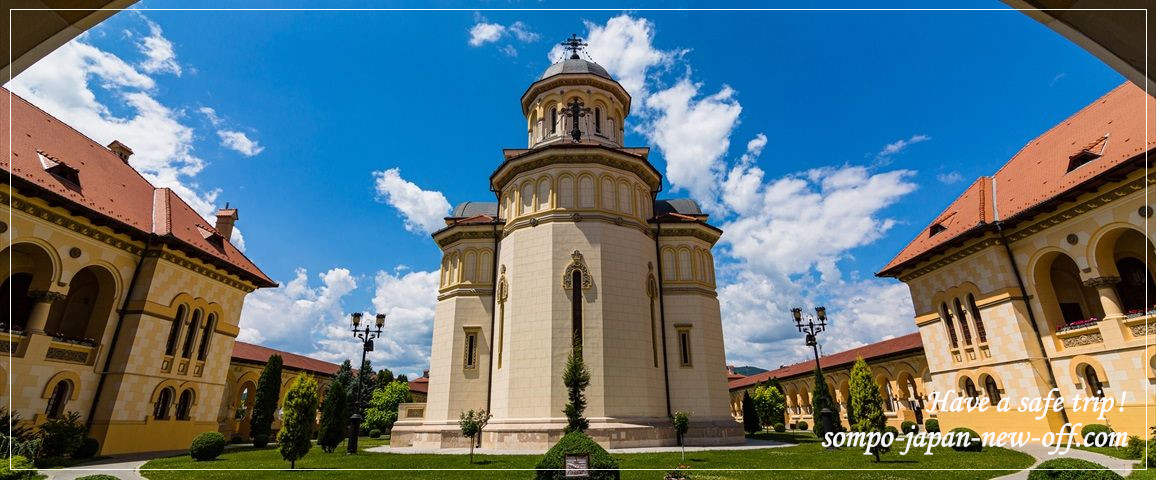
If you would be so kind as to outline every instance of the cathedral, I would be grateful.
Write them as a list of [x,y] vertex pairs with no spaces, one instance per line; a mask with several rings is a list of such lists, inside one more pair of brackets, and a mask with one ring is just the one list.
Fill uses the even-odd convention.
[[648,160],[648,148],[624,147],[624,122],[631,108],[631,96],[604,68],[577,55],[583,43],[571,37],[569,58],[550,66],[521,96],[529,148],[507,149],[489,181],[497,202],[467,202],[457,206],[433,238],[443,253],[426,404],[406,404],[392,434],[392,445],[434,448],[467,446],[457,427],[460,413],[484,408],[493,415],[480,440],[485,448],[534,450],[547,448],[563,435],[567,394],[561,375],[572,346],[579,344],[592,381],[586,391],[589,435],[607,448],[675,445],[670,415],[680,410],[691,414],[690,431],[683,440],[693,446],[743,443],[741,427],[730,415],[720,310],[716,294],[712,248],[722,233],[692,199],[659,200],[663,177]]

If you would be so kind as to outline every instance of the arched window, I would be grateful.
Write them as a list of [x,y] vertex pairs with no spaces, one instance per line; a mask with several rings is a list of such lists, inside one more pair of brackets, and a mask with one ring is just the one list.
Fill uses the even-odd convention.
[[198,360],[203,361],[206,359],[210,343],[213,330],[215,328],[216,318],[216,314],[209,314],[203,328],[201,340],[198,351]]
[[179,398],[176,410],[176,420],[189,420],[193,398],[193,391],[190,389],[186,389],[181,394]]
[[952,315],[945,303],[941,303],[940,312],[947,330],[950,342],[952,348],[958,348],[958,338],[954,327],[954,323]]
[[1156,302],[1156,291],[1151,280],[1147,269],[1141,260],[1131,257],[1120,259],[1116,264],[1121,280],[1116,286],[1121,302],[1121,306],[1125,313],[1137,311],[1144,311],[1151,305],[1145,305],[1145,297],[1147,296],[1149,302]]
[[882,393],[884,394],[884,401],[883,403],[888,411],[897,411],[894,400],[895,398],[892,389],[890,381],[884,380],[883,383]]
[[582,272],[576,268],[572,273],[572,324],[572,341],[575,346],[581,346],[583,338],[582,299]]
[[1104,398],[1103,385],[1094,368],[1090,365],[1085,365],[1084,370],[1084,376],[1086,380],[1086,386],[1088,390],[1087,394],[1096,398]]
[[185,305],[178,306],[176,315],[171,326],[166,345],[165,354],[170,356],[175,354],[176,345],[180,334],[180,329],[184,322],[187,312]]
[[601,115],[600,108],[594,108],[594,113],[595,133],[602,133],[601,124]]
[[31,287],[33,276],[27,273],[13,273],[0,287],[0,305],[10,306],[11,310],[10,325],[0,325],[0,330],[8,331],[15,327],[20,331],[25,330],[33,305],[33,299],[28,295]]
[[195,343],[197,330],[200,324],[202,312],[199,308],[194,312],[191,320],[188,325],[188,329],[185,338],[182,350],[182,357],[189,357],[191,354]]
[[965,395],[969,398],[978,398],[979,396],[975,383],[969,378],[965,378],[964,387]]
[[61,380],[55,385],[49,398],[46,410],[46,417],[53,419],[58,418],[64,413],[66,405],[71,395],[72,387],[71,381],[67,380]]
[[550,124],[549,133],[554,135],[557,131],[558,123],[557,107],[550,107]]
[[987,341],[986,334],[986,330],[978,308],[975,301],[974,295],[969,294],[967,298],[968,307],[976,326],[976,332],[981,343]]
[[172,387],[166,387],[159,394],[154,407],[153,417],[157,420],[167,420],[169,416],[169,409],[172,403],[174,393]]
[[972,345],[972,338],[969,323],[967,320],[966,315],[962,308],[961,303],[957,297],[953,302],[955,313],[959,321],[960,328],[966,345]]
[[1001,395],[998,387],[993,377],[989,375],[985,379],[985,389],[988,397],[993,405],[999,403],[1001,399]]

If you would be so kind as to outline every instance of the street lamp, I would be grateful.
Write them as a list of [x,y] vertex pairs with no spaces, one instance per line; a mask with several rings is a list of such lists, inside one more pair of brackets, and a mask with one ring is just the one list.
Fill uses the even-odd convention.
[[[814,353],[816,368],[819,378],[822,379],[819,350],[816,335],[825,331],[827,319],[825,307],[821,306],[815,309],[816,316],[806,315],[805,321],[801,308],[796,307],[791,309],[794,321],[799,332],[806,335],[806,345],[811,346]],[[824,406],[822,411],[812,413],[820,415],[824,432],[832,432],[834,427],[834,413]]]
[[347,454],[356,454],[360,428],[363,418],[361,414],[362,405],[361,400],[361,392],[363,380],[361,369],[365,363],[366,354],[374,349],[373,339],[380,337],[385,321],[386,315],[380,313],[375,316],[375,330],[367,323],[362,329],[361,324],[363,314],[359,312],[351,314],[353,336],[362,341],[362,360],[358,367],[357,384],[355,399],[355,409],[350,419],[350,434],[347,444]]

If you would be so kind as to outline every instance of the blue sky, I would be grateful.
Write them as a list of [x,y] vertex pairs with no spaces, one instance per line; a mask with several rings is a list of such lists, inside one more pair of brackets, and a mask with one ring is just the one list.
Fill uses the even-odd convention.
[[[608,68],[635,96],[626,144],[652,147],[651,161],[667,175],[664,196],[692,196],[712,210],[712,222],[728,232],[716,250],[729,362],[773,367],[804,359],[807,351],[788,324],[790,306],[828,305],[834,324],[824,341],[828,353],[915,330],[906,286],[872,275],[978,176],[992,173],[1026,142],[1124,81],[1120,75],[1049,29],[1015,11],[911,12],[454,11],[450,12],[278,12],[124,11],[42,61],[7,86],[104,144],[118,138],[137,151],[133,161],[159,185],[173,186],[204,215],[227,202],[238,208],[245,252],[283,287],[252,294],[242,315],[242,338],[339,362],[356,350],[343,331],[348,311],[390,312],[388,340],[379,342],[374,364],[414,374],[426,365],[439,252],[427,233],[451,203],[493,199],[486,181],[505,149],[526,146],[519,96],[558,55],[553,46],[572,32],[591,39],[588,57]],[[149,1],[140,8],[178,8],[175,2]],[[973,6],[1004,9],[998,1]]]

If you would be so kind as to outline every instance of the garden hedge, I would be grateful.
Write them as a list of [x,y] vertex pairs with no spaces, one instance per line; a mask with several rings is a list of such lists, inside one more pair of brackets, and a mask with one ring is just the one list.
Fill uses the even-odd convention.
[[1085,460],[1073,458],[1059,458],[1045,461],[1029,472],[1028,480],[1118,480],[1124,477],[1110,470],[1106,470],[1105,466]]
[[224,452],[226,444],[226,439],[220,432],[204,432],[195,437],[190,447],[190,454],[193,459],[197,461],[205,461],[215,459]]
[[936,433],[940,432],[940,428],[939,423],[937,419],[927,419],[924,423],[925,430],[929,433]]
[[618,480],[620,476],[618,462],[603,448],[587,435],[581,432],[571,432],[562,437],[544,456],[535,467],[536,469],[535,480],[565,480],[565,454],[589,454],[590,480]]
[[969,437],[967,442],[957,441],[953,443],[952,448],[957,451],[976,452],[982,451],[982,444],[980,435],[973,430],[963,427],[958,427],[951,430],[949,433],[952,434],[966,433]]
[[786,429],[785,425],[781,422],[779,422],[774,424],[773,428],[775,432],[784,432]]
[[808,430],[809,426],[808,422],[804,421],[798,421],[796,425],[796,429],[801,430]]

